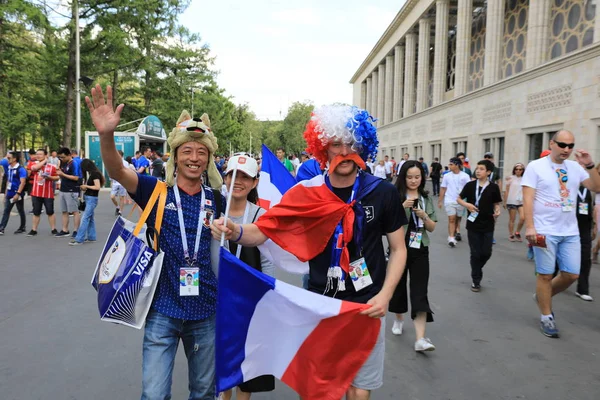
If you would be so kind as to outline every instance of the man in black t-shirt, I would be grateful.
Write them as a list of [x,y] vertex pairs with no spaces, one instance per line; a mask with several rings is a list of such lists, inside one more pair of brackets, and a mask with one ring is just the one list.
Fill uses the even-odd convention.
[[[329,161],[329,169],[318,190],[330,190],[342,201],[351,205],[355,220],[352,239],[345,246],[336,233],[330,237],[327,245],[322,252],[309,259],[309,290],[322,295],[370,305],[371,307],[361,313],[373,318],[380,318],[382,322],[377,342],[369,357],[354,379],[346,397],[350,399],[369,399],[371,390],[379,388],[383,382],[385,316],[389,302],[404,270],[406,259],[405,235],[403,226],[408,223],[397,191],[391,183],[363,172],[366,167],[365,160],[376,151],[375,130],[366,111],[346,106],[337,105],[323,107],[315,110],[304,135],[310,149],[319,149],[325,137],[326,145],[312,154],[323,167]],[[221,232],[245,246],[256,246],[265,242],[268,238],[260,221],[256,224],[237,225],[228,220],[226,227],[221,219],[214,222],[212,228],[214,237],[220,237]],[[332,259],[336,253],[332,249],[333,243],[341,243],[341,249],[347,248],[350,259],[350,266],[344,266],[342,262],[332,265]],[[305,187],[301,183],[285,194],[280,205],[273,207],[274,211],[294,196]],[[350,121],[340,119],[339,124],[321,120],[320,115],[344,116],[354,113]],[[381,236],[386,236],[390,246],[390,256],[387,266]],[[350,278],[360,266],[362,276],[371,276],[367,282]],[[361,140],[360,154],[355,151],[354,137]],[[360,121],[371,126],[366,130],[363,125],[357,126],[351,121]],[[261,219],[275,218],[268,211]],[[324,202],[336,202],[328,195]],[[328,225],[341,221],[322,221]],[[299,234],[294,240],[305,242]],[[314,187],[319,176],[310,181]],[[298,212],[299,220],[304,216]],[[295,198],[296,204],[302,200]],[[317,229],[324,229],[321,224]]]
[[470,289],[474,292],[479,292],[483,274],[482,269],[492,254],[493,236],[496,220],[500,213],[500,206],[502,199],[498,185],[489,181],[489,177],[495,167],[490,160],[481,160],[477,165],[475,172],[476,180],[468,182],[461,192],[457,202],[468,210],[469,214],[466,225],[470,250],[470,257],[472,284]]
[[433,162],[431,163],[430,170],[430,174],[429,174],[431,178],[433,189],[433,194],[434,196],[438,196],[440,191],[440,180],[441,176],[442,166],[439,162],[439,158],[435,157]]

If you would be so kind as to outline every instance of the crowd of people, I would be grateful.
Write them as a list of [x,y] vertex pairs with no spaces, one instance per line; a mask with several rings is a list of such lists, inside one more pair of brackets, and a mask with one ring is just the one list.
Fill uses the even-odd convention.
[[[276,149],[277,158],[298,181],[321,174],[336,200],[356,216],[350,225],[326,215],[322,217],[336,226],[326,246],[309,260],[309,272],[305,277],[305,288],[320,295],[366,304],[363,315],[381,320],[381,328],[370,356],[354,378],[346,395],[349,400],[370,399],[370,393],[383,385],[386,313],[395,314],[391,330],[394,335],[403,335],[404,316],[409,310],[415,331],[415,352],[433,351],[436,347],[426,335],[426,324],[434,320],[428,297],[430,245],[440,210],[448,217],[447,245],[457,249],[462,241],[461,226],[465,217],[471,269],[470,291],[481,292],[484,267],[492,255],[496,222],[502,208],[509,210],[508,240],[512,242],[528,241],[537,271],[534,299],[540,308],[540,330],[545,336],[559,338],[551,298],[578,280],[577,296],[591,302],[588,280],[592,258],[597,256],[599,245],[592,250],[592,241],[596,235],[596,208],[593,193],[600,193],[600,175],[588,151],[576,149],[574,134],[561,130],[550,139],[548,152],[527,165],[517,162],[504,180],[491,152],[471,164],[464,153],[456,154],[444,167],[436,157],[429,165],[421,158],[414,160],[406,153],[399,162],[387,156],[377,161],[376,130],[368,113],[355,107],[338,105],[316,108],[304,134],[308,148],[299,157],[286,155],[284,148]],[[207,115],[192,120],[185,111],[167,139],[173,156],[145,147],[129,159],[116,149],[113,137],[124,105],[113,108],[111,87],[104,94],[98,85],[86,101],[100,138],[103,163],[112,181],[111,196],[117,215],[131,199],[143,210],[159,180],[167,184],[167,197],[162,224],[160,247],[165,255],[158,287],[146,322],[143,342],[142,395],[144,399],[170,398],[174,358],[181,338],[188,362],[190,399],[215,399],[214,341],[217,280],[211,260],[211,240],[225,234],[231,252],[248,265],[268,275],[274,275],[274,266],[256,247],[270,238],[256,221],[270,213],[259,207],[257,189],[262,159],[243,153],[226,158],[217,156],[218,142]],[[49,156],[44,148],[35,152],[35,159],[22,168],[19,153],[10,151],[2,162],[5,171],[2,191],[6,193],[0,234],[4,234],[12,208],[16,204],[21,223],[15,234],[26,232],[24,194],[30,193],[34,220],[29,236],[37,235],[42,206],[46,212],[54,236],[72,238],[72,246],[96,240],[94,213],[104,178],[91,160],[81,159],[64,147]],[[238,386],[237,399],[250,399],[251,393],[274,390],[275,379],[265,374]],[[199,277],[199,293],[180,292],[181,271]],[[54,191],[59,192],[62,227],[57,230],[54,212]],[[222,192],[224,185],[232,188],[229,220],[221,218],[227,204]],[[146,223],[152,227],[159,214],[153,209]],[[389,248],[387,258],[382,237],[386,236]],[[232,397],[232,390],[221,394],[226,400]],[[73,218],[73,234],[69,230],[70,214]],[[179,126],[183,119],[189,120],[184,129]],[[425,189],[429,179],[433,191]],[[576,161],[568,160],[574,151]]]

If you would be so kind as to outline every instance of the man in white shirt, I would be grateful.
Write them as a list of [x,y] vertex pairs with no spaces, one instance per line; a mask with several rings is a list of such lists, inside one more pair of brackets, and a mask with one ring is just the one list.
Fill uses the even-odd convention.
[[450,172],[444,175],[441,186],[438,202],[438,207],[442,209],[442,199],[444,203],[446,213],[448,217],[448,245],[452,248],[456,246],[457,242],[461,241],[460,228],[461,218],[464,213],[464,207],[458,204],[457,200],[464,186],[470,181],[470,177],[465,172],[461,171],[462,162],[459,158],[453,157],[448,165]]
[[386,176],[386,180],[390,182],[392,181],[392,179],[393,163],[388,159],[390,158],[386,155],[384,158],[385,160],[384,164]]
[[405,153],[403,156],[403,157],[398,164],[395,171],[397,176],[400,174],[400,170],[404,163],[409,160],[409,153]]
[[[573,133],[562,129],[554,135],[550,141],[550,155],[531,162],[528,166],[522,179],[523,195],[523,204],[526,226],[526,239],[534,246],[537,280],[535,299],[541,312],[540,330],[548,337],[559,338],[559,332],[556,326],[552,309],[552,297],[568,288],[578,277],[580,270],[580,239],[575,208],[577,203],[578,190],[581,185],[594,192],[600,191],[600,176],[588,152],[581,149],[574,151],[577,162],[568,160],[573,150],[575,143]],[[560,271],[553,280],[553,275],[557,261]]]

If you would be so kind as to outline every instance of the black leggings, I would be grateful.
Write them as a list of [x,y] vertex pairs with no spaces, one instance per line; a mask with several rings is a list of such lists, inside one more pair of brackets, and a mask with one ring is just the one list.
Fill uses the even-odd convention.
[[410,272],[410,289],[411,311],[411,317],[414,321],[418,312],[423,312],[427,313],[427,322],[433,322],[433,313],[429,305],[428,298],[429,260],[429,254],[428,247],[423,246],[419,249],[410,248],[407,244],[407,256],[406,267],[402,277],[395,290],[389,305],[389,311],[398,314],[406,313],[408,311],[407,290],[407,277]]

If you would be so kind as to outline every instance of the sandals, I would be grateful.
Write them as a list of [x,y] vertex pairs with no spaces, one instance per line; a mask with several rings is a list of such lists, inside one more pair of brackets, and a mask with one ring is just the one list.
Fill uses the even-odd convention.
[[515,235],[510,235],[508,239],[511,242],[515,242],[518,240],[515,237]]
[[520,234],[520,232],[515,232],[515,234],[514,235],[517,241],[522,242],[522,238]]

